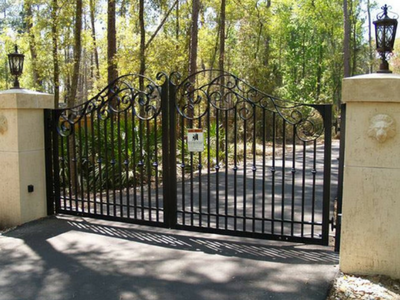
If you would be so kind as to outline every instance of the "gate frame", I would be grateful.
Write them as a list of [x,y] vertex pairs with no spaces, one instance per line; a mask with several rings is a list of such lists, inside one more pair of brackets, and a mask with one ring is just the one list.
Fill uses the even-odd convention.
[[[66,212],[61,209],[60,202],[56,199],[60,199],[60,179],[57,175],[58,157],[58,140],[56,126],[58,119],[61,115],[62,110],[58,109],[47,109],[44,114],[45,130],[46,165],[47,199],[47,210],[49,215],[56,213],[66,213],[74,215],[105,219],[147,225],[177,229],[181,229],[200,232],[221,233],[235,236],[256,237],[254,238],[266,237],[270,239],[314,244],[329,245],[329,222],[331,203],[330,195],[331,189],[332,111],[332,104],[303,104],[317,110],[323,119],[324,132],[323,185],[322,208],[322,238],[308,238],[292,236],[283,236],[276,234],[271,234],[251,232],[227,230],[214,228],[198,227],[178,224],[177,211],[177,168],[176,163],[177,159],[176,154],[177,147],[176,134],[177,129],[175,125],[177,117],[176,94],[177,87],[168,76],[164,75],[166,78],[161,87],[162,140],[163,187],[164,217],[164,221],[156,222],[101,215],[97,216],[89,213],[75,212],[70,211]],[[336,235],[339,236],[340,226],[336,231]]]

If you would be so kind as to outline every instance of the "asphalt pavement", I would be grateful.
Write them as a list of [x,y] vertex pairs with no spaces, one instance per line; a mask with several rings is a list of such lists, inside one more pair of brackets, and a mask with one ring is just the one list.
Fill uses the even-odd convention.
[[309,245],[180,231],[115,222],[67,216],[56,216],[34,221],[0,234],[0,300],[126,300],[227,300],[290,299],[325,300],[331,285],[338,271],[338,256],[331,247]]

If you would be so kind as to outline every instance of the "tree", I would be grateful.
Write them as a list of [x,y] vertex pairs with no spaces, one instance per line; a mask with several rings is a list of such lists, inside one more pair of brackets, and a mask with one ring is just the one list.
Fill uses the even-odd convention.
[[350,77],[351,73],[350,66],[351,62],[350,43],[351,28],[350,19],[348,11],[348,0],[343,0],[343,8],[344,24],[344,28],[343,49],[343,60],[344,66],[343,73],[344,77]]
[[[118,76],[116,60],[117,47],[116,30],[116,4],[115,0],[108,0],[107,19],[107,25],[108,23],[107,32],[107,56],[108,84],[115,80]],[[142,1],[144,0],[139,0]]]
[[373,73],[373,57],[372,40],[372,36],[371,31],[372,33],[371,26],[372,28],[371,15],[371,7],[370,0],[367,0],[367,6],[368,24],[368,44],[369,60],[369,64],[368,62],[369,68],[369,73]]
[[[139,0],[139,11],[140,41],[140,55],[139,53],[140,59],[140,68],[139,73],[140,75],[144,75],[145,71],[145,50],[146,40],[145,42],[146,35],[145,31],[144,14],[144,0]],[[140,83],[141,87],[139,88],[143,89],[143,81],[141,77]]]
[[89,7],[90,5],[90,19],[92,32],[93,48],[94,57],[95,67],[95,75],[98,79],[100,76],[100,71],[99,56],[97,46],[96,32],[95,23],[95,7],[96,3],[95,0],[90,0]]
[[192,0],[192,11],[191,26],[190,37],[189,58],[189,75],[192,74],[196,73],[197,69],[197,63],[198,41],[198,22],[200,6],[200,0]]
[[[286,99],[311,102],[327,102],[334,98],[334,103],[339,103],[342,77],[366,71],[373,56],[370,38],[365,39],[361,30],[368,11],[361,11],[360,0],[295,0],[267,1],[251,0],[191,1],[165,0],[145,2],[124,0],[118,1],[79,0],[83,11],[79,13],[78,1],[40,0],[26,0],[22,2],[8,1],[0,4],[0,42],[0,85],[6,88],[7,64],[6,55],[17,37],[20,50],[26,54],[25,71],[21,79],[24,87],[38,89],[55,94],[56,103],[61,98],[81,98],[80,102],[93,95],[120,74],[136,72],[152,78],[160,71],[178,71],[184,75],[195,73],[200,68],[218,68],[234,73],[259,89]],[[107,3],[107,8],[98,4]],[[77,26],[81,22],[80,32]],[[22,10],[24,18],[19,15]]]
[[74,36],[74,49],[73,70],[71,88],[70,94],[68,98],[68,106],[70,107],[74,106],[76,102],[75,99],[77,94],[79,74],[80,74],[80,63],[82,47],[81,39],[82,27],[82,13],[83,9],[82,4],[83,6],[82,0],[77,0],[76,3],[75,25]]
[[32,60],[32,72],[33,80],[35,87],[36,90],[40,90],[42,85],[42,82],[39,75],[37,63],[38,59],[36,45],[36,41],[35,36],[33,30],[33,19],[32,6],[30,2],[31,1],[25,1],[24,4],[25,20],[27,33],[29,37],[29,47]]
[[52,9],[51,16],[52,22],[51,26],[52,36],[52,43],[53,49],[52,47],[53,65],[53,71],[54,93],[54,107],[58,108],[60,96],[60,79],[59,81],[60,73],[59,67],[58,50],[58,16],[57,18],[58,10],[58,5],[57,0],[52,0]]
[[221,4],[220,21],[219,36],[220,40],[219,45],[220,45],[219,52],[219,70],[224,71],[225,48],[225,30],[226,8],[226,4],[225,0],[221,0]]

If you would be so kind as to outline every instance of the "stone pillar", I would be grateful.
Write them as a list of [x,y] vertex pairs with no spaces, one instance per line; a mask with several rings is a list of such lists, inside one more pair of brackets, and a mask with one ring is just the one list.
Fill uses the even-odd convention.
[[44,134],[44,108],[53,108],[54,99],[52,95],[34,92],[21,89],[14,89],[0,92],[0,230],[43,217],[47,215],[46,196],[45,159]]
[[381,274],[400,279],[400,76],[389,74],[371,74],[344,79],[343,84],[343,100],[346,104],[346,140],[343,194],[342,229],[340,256],[340,267],[343,272],[359,274]]

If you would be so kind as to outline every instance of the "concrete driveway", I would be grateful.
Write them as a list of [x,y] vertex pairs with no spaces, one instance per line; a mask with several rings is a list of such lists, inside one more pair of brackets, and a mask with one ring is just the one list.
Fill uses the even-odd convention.
[[140,226],[129,224],[64,216],[58,216],[39,220],[0,234],[0,300],[64,300],[68,299],[91,300],[133,299],[138,300],[179,300],[292,299],[314,299],[325,300],[330,286],[338,270],[338,258],[331,248],[317,246],[186,232]]

